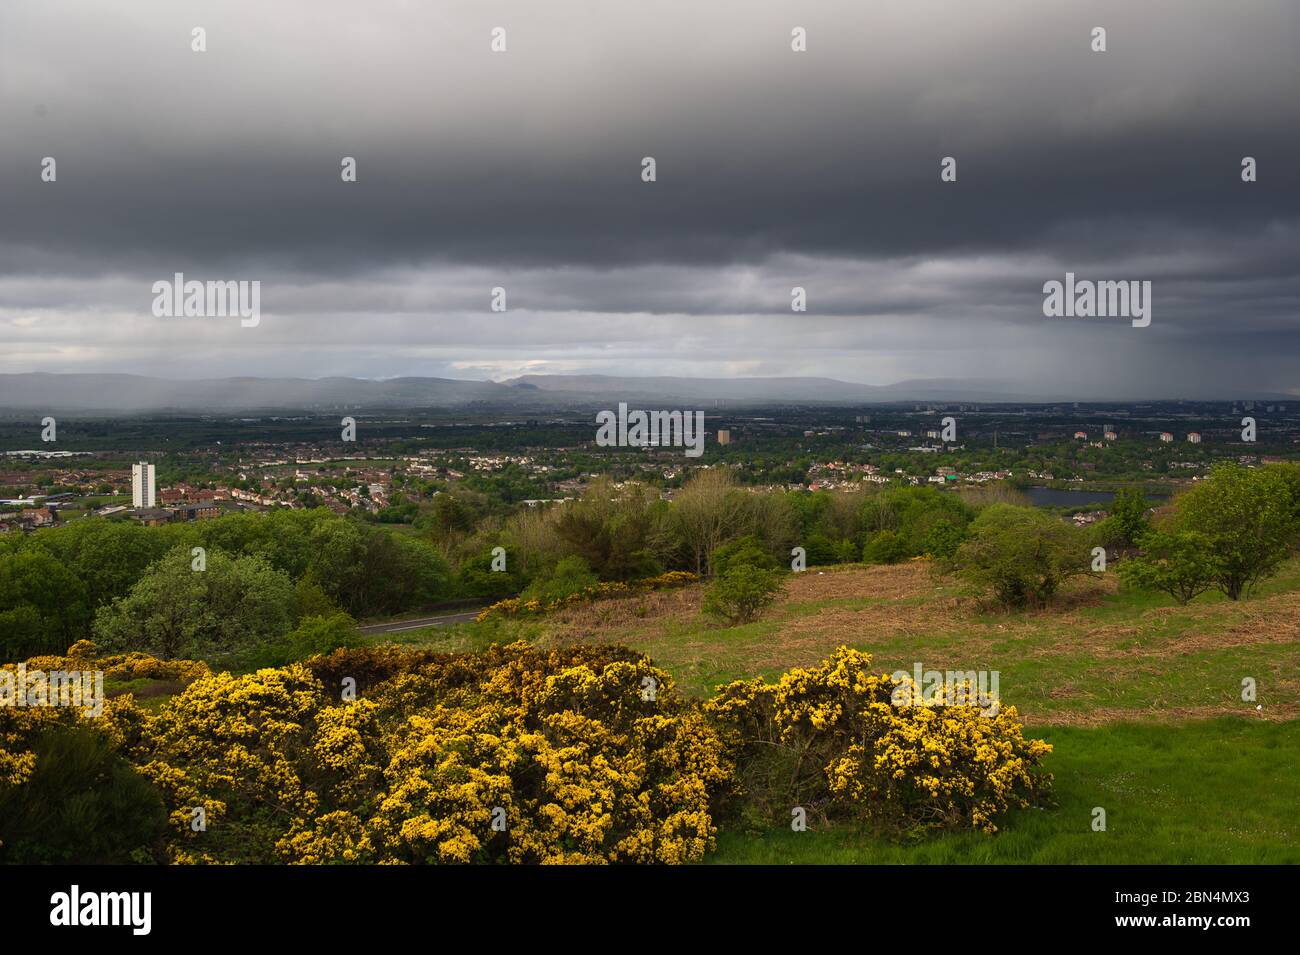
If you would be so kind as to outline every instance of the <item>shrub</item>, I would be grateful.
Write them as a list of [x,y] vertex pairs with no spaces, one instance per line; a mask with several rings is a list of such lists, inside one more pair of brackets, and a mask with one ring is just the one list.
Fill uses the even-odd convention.
[[1137,545],[1150,529],[1146,514],[1149,506],[1141,491],[1134,488],[1124,488],[1117,492],[1110,506],[1107,518],[1095,526],[1094,533],[1099,543],[1109,549],[1113,548],[1126,550]]
[[937,559],[947,559],[953,556],[965,539],[966,533],[964,527],[948,519],[939,519],[934,522],[924,534],[921,544],[922,553]]
[[160,793],[116,751],[111,740],[87,725],[53,719],[31,740],[31,770],[21,785],[6,785],[0,780],[0,861],[9,864],[124,864],[150,855],[162,836],[166,818]]
[[930,487],[906,487],[889,489],[868,495],[862,506],[859,523],[868,536],[868,545],[882,534],[889,533],[878,546],[877,557],[863,557],[870,562],[891,563],[926,554],[938,557],[947,556],[961,540],[974,515],[973,508],[954,493]]
[[866,563],[889,564],[897,563],[908,557],[906,542],[898,533],[890,530],[882,530],[872,535],[864,546],[863,559]]
[[[844,561],[845,552],[840,541],[834,541],[825,535],[816,532],[807,536],[804,541],[807,562],[807,566],[828,566]],[[847,558],[851,560],[856,559],[855,555]]]
[[1181,606],[1213,587],[1221,572],[1220,561],[1208,539],[1204,535],[1189,531],[1177,532],[1159,530],[1150,532],[1140,539],[1143,555],[1126,559],[1119,567],[1119,573],[1124,582],[1139,589],[1157,590],[1169,593]]
[[[177,861],[410,862],[683,862],[701,859],[715,841],[714,807],[730,775],[720,741],[701,716],[677,695],[671,677],[637,654],[611,647],[544,652],[519,644],[475,654],[428,657],[388,655],[394,672],[371,687],[363,699],[336,704],[309,668],[297,665],[236,678],[225,674],[197,681],[162,708],[137,756],[165,794],[172,816],[171,848]],[[207,807],[208,832],[191,832],[189,808]],[[354,652],[341,650],[325,665],[338,668]]]
[[1090,572],[1091,555],[1087,540],[1081,531],[1059,519],[1032,508],[995,504],[986,509],[970,526],[970,539],[961,545],[945,567],[967,583],[975,592],[992,596],[1006,608],[1043,607],[1067,579]]
[[842,646],[817,668],[791,670],[771,684],[757,678],[723,686],[704,708],[730,745],[752,824],[788,824],[793,806],[823,818],[867,820],[895,833],[938,828],[972,828],[994,833],[998,816],[1010,808],[1030,806],[1044,795],[1051,779],[1037,770],[1051,746],[1039,740],[1025,739],[1014,706],[1000,706],[995,716],[984,716],[976,705],[945,706],[928,703],[893,706],[896,681],[870,672],[871,655]]
[[601,582],[544,603],[541,599],[520,597],[499,601],[486,608],[475,617],[479,623],[495,619],[540,614],[603,599],[648,591],[666,590],[684,586],[698,580],[695,574],[684,571],[669,571],[659,575],[630,583],[618,582]]
[[[241,676],[209,673],[201,662],[129,660],[133,671],[172,672],[190,682],[155,713],[137,706],[131,694],[110,698],[93,726],[75,708],[53,707],[0,708],[0,859],[7,861],[167,861],[185,863],[677,863],[698,861],[714,847],[717,821],[744,796],[753,822],[787,822],[793,805],[824,817],[874,821],[892,832],[967,826],[993,832],[1000,812],[1037,800],[1050,780],[1036,771],[1048,745],[1023,738],[1014,707],[983,718],[975,706],[891,705],[897,682],[870,673],[870,656],[842,647],[819,668],[791,671],[771,685],[759,679],[733,683],[702,707],[680,696],[671,677],[638,652],[612,645],[542,650],[518,643],[458,654],[384,647],[345,648],[298,663]],[[55,668],[67,662],[122,666],[124,657],[92,659],[93,645],[78,644],[75,658],[33,658],[28,667]],[[206,829],[191,828],[197,808],[206,812]],[[361,696],[339,693],[347,683]]]
[[778,566],[778,562],[759,538],[753,535],[747,535],[718,548],[712,553],[710,561],[715,576],[721,576],[734,566],[746,565],[766,570],[775,570]]
[[328,615],[304,617],[295,629],[280,639],[258,648],[250,656],[256,667],[281,666],[292,662],[304,660],[313,656],[328,654],[337,649],[356,646],[360,639],[354,619],[341,611]]
[[599,584],[599,579],[582,558],[571,555],[560,560],[550,573],[539,576],[522,593],[520,597],[526,601],[535,600],[543,604],[559,601]]
[[1176,499],[1169,530],[1194,532],[1203,536],[1215,555],[1214,585],[1233,601],[1247,596],[1259,581],[1273,574],[1294,549],[1299,532],[1300,486],[1296,480],[1296,468],[1287,465],[1250,469],[1231,464],[1217,467],[1210,477]]
[[774,602],[782,589],[782,582],[779,574],[748,565],[741,564],[733,567],[713,582],[706,595],[703,606],[705,612],[724,619],[733,624],[747,623],[756,619],[760,613]]
[[339,607],[316,581],[310,572],[295,582],[294,615],[295,620],[316,616],[330,616],[341,611]]
[[466,597],[494,599],[503,599],[522,590],[522,578],[517,569],[522,564],[519,555],[506,549],[506,570],[493,570],[494,556],[490,550],[477,554],[463,562],[459,569],[459,593]]

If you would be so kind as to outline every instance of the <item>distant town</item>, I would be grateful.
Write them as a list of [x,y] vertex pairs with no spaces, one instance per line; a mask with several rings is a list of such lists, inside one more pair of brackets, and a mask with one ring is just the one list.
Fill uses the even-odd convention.
[[579,498],[593,479],[605,476],[650,485],[669,500],[694,469],[730,464],[744,485],[757,490],[852,490],[866,484],[940,487],[1007,484],[1042,505],[1062,508],[1082,523],[1105,516],[1104,503],[1119,487],[1136,485],[1157,498],[1202,479],[1214,464],[1230,460],[1248,466],[1295,459],[1300,453],[1300,403],[1208,402],[1153,402],[1133,404],[1039,405],[918,404],[839,408],[708,408],[706,454],[694,460],[668,447],[598,448],[590,416],[569,411],[536,418],[443,412],[367,415],[343,408],[356,421],[355,441],[341,440],[338,415],[321,413],[256,417],[167,417],[61,422],[56,448],[39,444],[37,423],[11,418],[0,422],[0,533],[23,533],[92,515],[150,525],[201,520],[236,511],[316,507],[386,523],[412,524],[433,498],[447,491],[480,496],[487,511],[558,505]]

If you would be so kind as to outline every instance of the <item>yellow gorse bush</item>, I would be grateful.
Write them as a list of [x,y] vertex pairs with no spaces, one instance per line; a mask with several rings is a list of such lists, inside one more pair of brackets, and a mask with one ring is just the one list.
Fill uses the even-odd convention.
[[787,819],[796,805],[822,816],[867,819],[902,828],[972,827],[992,833],[1006,808],[1031,804],[1048,782],[1036,770],[1050,746],[1024,738],[1013,707],[984,718],[975,707],[892,706],[892,679],[870,672],[871,656],[842,647],[818,668],[792,670],[772,684],[758,679],[731,683],[703,706],[681,698],[670,675],[627,648],[596,646],[543,650],[519,643],[468,654],[380,648],[343,649],[299,663],[244,675],[216,674],[194,661],[161,662],[137,653],[93,659],[93,645],[74,647],[67,658],[39,657],[28,665],[108,668],[125,680],[147,674],[185,687],[155,710],[141,708],[129,692],[109,699],[98,719],[69,707],[0,708],[0,794],[31,779],[41,733],[78,721],[93,727],[161,794],[170,825],[156,856],[174,863],[684,863],[700,860],[713,849],[720,815],[741,805],[765,824]]
[[735,682],[722,688],[704,707],[723,731],[741,769],[741,781],[751,813],[765,823],[788,818],[792,808],[801,807],[824,818],[858,818],[893,829],[972,828],[995,833],[997,817],[1010,808],[1032,806],[1045,792],[1051,778],[1038,770],[1052,746],[1042,741],[1024,738],[1015,707],[999,707],[996,716],[985,716],[977,705],[893,705],[894,679],[870,672],[871,655],[842,646],[816,669],[793,669],[771,684],[759,679]]
[[[241,675],[202,673],[153,714],[136,706],[130,694],[115,697],[99,726],[163,796],[170,822],[166,853],[169,862],[412,863],[544,863],[687,862],[699,860],[714,847],[716,803],[732,774],[720,738],[699,712],[679,697],[670,676],[633,651],[606,646],[542,651],[518,643],[473,654],[436,654],[369,649],[343,650],[299,664]],[[45,707],[0,714],[0,785],[21,785],[33,770],[32,740],[45,723],[82,718],[76,710]],[[340,684],[354,672],[361,697],[344,701]]]

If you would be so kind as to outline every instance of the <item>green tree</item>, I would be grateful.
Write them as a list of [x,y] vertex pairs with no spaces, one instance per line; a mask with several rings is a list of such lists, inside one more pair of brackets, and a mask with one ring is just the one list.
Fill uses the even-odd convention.
[[33,549],[0,556],[0,647],[5,659],[22,659],[35,653],[61,652],[86,634],[92,614],[88,589],[83,581],[56,558],[42,550]]
[[335,519],[317,526],[312,533],[313,556],[308,570],[331,600],[356,618],[420,609],[446,597],[450,590],[450,570],[441,555],[428,543],[400,536],[386,529],[347,519]]
[[1110,506],[1107,518],[1096,526],[1094,533],[1098,542],[1107,548],[1126,549],[1136,546],[1138,542],[1151,528],[1146,515],[1149,504],[1139,488],[1122,488],[1116,495]]
[[294,618],[300,620],[304,618],[316,616],[332,616],[341,610],[316,580],[313,573],[308,572],[295,583],[295,595]]
[[702,576],[712,575],[711,557],[724,543],[748,533],[754,508],[747,499],[753,497],[737,487],[734,473],[727,468],[717,467],[697,471],[674,498],[669,516],[670,532],[674,540],[678,542],[688,568]]
[[807,536],[804,542],[807,566],[825,566],[832,565],[840,561],[841,552],[838,541],[833,541],[824,534],[820,533],[812,533]]
[[779,564],[756,535],[746,535],[720,547],[711,556],[711,563],[716,575],[724,575],[731,567],[745,565],[767,570],[776,570]]
[[738,564],[730,567],[727,572],[714,579],[706,594],[703,606],[705,612],[736,624],[752,622],[776,600],[783,587],[781,576],[777,573],[747,564]]
[[970,536],[944,566],[979,593],[991,595],[1006,608],[1041,607],[1046,605],[1066,580],[1089,572],[1091,557],[1088,541],[1080,531],[1064,521],[1035,509],[995,503],[980,514],[970,526]]
[[646,545],[651,526],[649,490],[635,485],[616,490],[609,482],[599,481],[578,502],[565,506],[559,513],[554,530],[573,553],[582,558],[603,580],[630,580],[654,575],[661,570]]
[[302,619],[294,629],[281,638],[256,649],[248,657],[258,667],[279,667],[314,656],[328,654],[337,649],[358,646],[362,642],[354,619],[345,613],[337,612],[327,615],[309,616]]
[[522,589],[523,579],[519,570],[521,561],[517,553],[512,553],[512,548],[505,548],[505,570],[493,570],[494,558],[491,550],[483,551],[463,561],[459,569],[458,591],[462,596],[499,600],[517,593]]
[[95,620],[96,641],[105,649],[142,650],[168,660],[180,656],[203,658],[219,653],[244,651],[280,637],[291,627],[295,596],[291,580],[258,556],[231,558],[219,550],[207,551],[205,570],[193,569],[191,551],[182,544],[152,566],[126,596],[99,610]]
[[521,595],[525,599],[536,599],[545,604],[562,599],[596,585],[600,580],[581,557],[570,556],[561,559],[549,573],[541,575],[526,588]]
[[1203,536],[1216,556],[1215,586],[1233,601],[1246,597],[1260,580],[1272,574],[1294,549],[1300,529],[1297,516],[1300,505],[1295,496],[1299,491],[1290,466],[1274,466],[1251,470],[1230,463],[1216,468],[1211,476],[1177,498],[1171,528],[1176,531],[1191,531]]
[[864,562],[876,564],[893,564],[902,561],[908,556],[906,542],[900,534],[893,530],[886,529],[875,532],[869,538],[864,546],[863,557]]
[[1117,569],[1124,582],[1140,589],[1164,591],[1182,605],[1214,586],[1222,571],[1220,564],[1210,540],[1203,534],[1191,531],[1154,530],[1139,539],[1143,554],[1124,560]]
[[955,493],[930,487],[907,487],[889,489],[867,495],[859,514],[860,529],[868,536],[868,543],[883,532],[889,532],[897,537],[886,537],[876,547],[876,557],[863,557],[872,562],[889,563],[907,557],[928,554],[937,557],[950,557],[965,536],[966,530],[974,515],[974,509]]
[[147,568],[177,542],[177,528],[149,528],[133,522],[89,518],[40,534],[41,542],[74,574],[85,583],[92,607],[98,607],[126,594]]
[[426,518],[422,522],[427,524],[439,539],[447,539],[459,534],[466,534],[472,531],[475,523],[475,515],[473,510],[459,498],[443,491],[435,495]]
[[952,557],[965,539],[965,524],[945,518],[940,518],[932,522],[921,538],[921,553],[939,559],[947,559]]

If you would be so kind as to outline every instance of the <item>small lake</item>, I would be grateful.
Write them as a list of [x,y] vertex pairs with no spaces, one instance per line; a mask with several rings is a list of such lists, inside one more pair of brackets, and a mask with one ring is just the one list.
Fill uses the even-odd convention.
[[1089,490],[1057,489],[1042,487],[1029,487],[1021,491],[1035,507],[1080,507],[1096,503],[1099,510],[1104,509],[1114,500],[1114,492]]
[[[1115,492],[1096,490],[1074,489],[1058,489],[1034,486],[1020,490],[1033,506],[1046,507],[1082,507],[1096,503],[1098,510],[1106,510],[1115,497]],[[1143,490],[1149,506],[1154,506],[1167,502],[1168,492]]]

